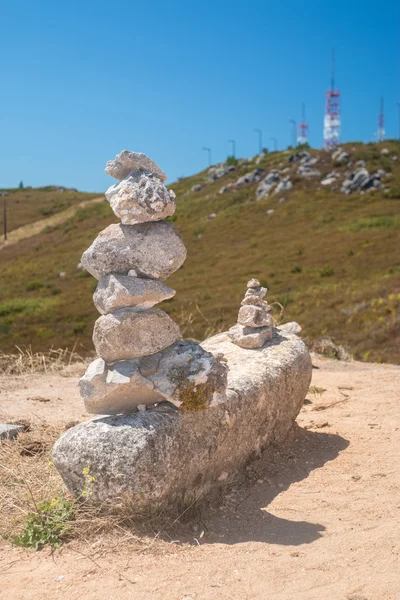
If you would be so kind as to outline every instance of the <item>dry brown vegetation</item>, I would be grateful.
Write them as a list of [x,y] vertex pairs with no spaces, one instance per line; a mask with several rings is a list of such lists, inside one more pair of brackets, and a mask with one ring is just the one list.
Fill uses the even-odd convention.
[[[391,140],[381,145],[344,144],[353,161],[366,160],[369,172],[383,167],[389,174],[386,180],[389,190],[347,196],[319,185],[319,181],[300,178],[296,173],[297,165],[289,167],[294,187],[287,192],[254,203],[256,184],[250,184],[235,192],[219,194],[219,189],[255,167],[255,162],[246,164],[217,181],[205,184],[200,192],[191,192],[192,185],[203,182],[207,172],[183,179],[171,186],[177,194],[177,211],[172,219],[182,234],[188,250],[187,262],[167,282],[177,289],[177,296],[161,305],[182,327],[186,338],[200,339],[234,324],[247,279],[254,276],[270,289],[268,300],[285,306],[285,320],[297,320],[303,327],[303,334],[310,342],[322,336],[330,336],[358,359],[371,361],[398,362],[400,358],[399,310],[400,302],[400,264],[397,249],[399,243],[400,161],[391,161],[391,155],[400,154],[400,143]],[[91,333],[97,315],[91,297],[97,283],[89,274],[76,268],[83,250],[87,248],[100,230],[116,220],[105,202],[81,209],[63,223],[0,251],[2,274],[0,288],[0,344],[5,352],[30,345],[37,351],[55,347],[72,347],[76,342],[78,352],[84,354],[92,351]],[[319,156],[318,168],[323,175],[334,169],[343,176],[348,167],[333,165],[330,155],[312,149],[312,155]],[[265,156],[260,166],[267,169],[288,167],[288,154],[278,152]],[[390,156],[380,155],[382,146],[390,150]],[[210,213],[217,213],[216,219],[206,219]]]

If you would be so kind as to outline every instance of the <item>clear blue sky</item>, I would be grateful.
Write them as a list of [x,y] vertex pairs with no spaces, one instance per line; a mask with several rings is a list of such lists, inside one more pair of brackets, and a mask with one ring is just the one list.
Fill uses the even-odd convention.
[[38,1],[0,1],[1,34],[0,187],[15,187],[21,179],[29,186],[55,184],[102,192],[113,181],[103,173],[105,162],[124,148],[148,153],[168,174],[170,183],[180,175],[190,175],[208,164],[202,146],[212,147],[214,163],[225,159],[230,150],[227,139],[235,138],[238,157],[256,154],[258,146],[256,128],[263,129],[264,145],[271,146],[270,136],[277,136],[281,149],[290,143],[289,117],[300,121],[302,100],[306,103],[311,145],[321,147],[325,93],[330,81],[330,53],[333,45],[336,52],[336,81],[342,95],[342,140],[372,141],[376,128],[380,95],[384,96],[387,137],[398,136],[397,103],[400,99],[400,3],[396,0],[373,2],[369,0],[304,1],[232,0],[121,0],[114,2],[100,0]]

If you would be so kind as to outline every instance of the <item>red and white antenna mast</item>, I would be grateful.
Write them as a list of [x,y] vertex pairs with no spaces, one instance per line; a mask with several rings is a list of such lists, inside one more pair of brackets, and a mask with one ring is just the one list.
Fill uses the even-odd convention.
[[335,89],[334,84],[334,50],[332,50],[331,88],[326,92],[326,108],[325,112],[323,136],[324,136],[324,148],[328,151],[333,149],[339,145],[340,141],[340,128],[341,124],[340,117],[340,91]]
[[381,97],[380,102],[380,113],[378,117],[377,139],[377,143],[385,141],[384,140],[385,135],[384,122],[383,101],[383,97]]
[[298,145],[300,145],[308,143],[308,123],[306,122],[305,113],[305,103],[303,103],[302,106],[302,121],[299,123],[298,128],[298,135],[297,139]]

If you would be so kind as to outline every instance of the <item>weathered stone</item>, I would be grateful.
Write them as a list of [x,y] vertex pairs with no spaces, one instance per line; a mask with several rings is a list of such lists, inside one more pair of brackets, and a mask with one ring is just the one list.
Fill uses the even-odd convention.
[[140,170],[143,171],[151,172],[163,182],[167,179],[167,175],[158,167],[158,165],[143,153],[140,153],[124,150],[122,152],[116,155],[115,159],[107,162],[105,170],[107,174],[120,181],[128,176],[131,172]]
[[93,334],[93,341],[97,354],[108,363],[144,356],[156,353],[172,344],[182,337],[178,325],[162,310],[155,308],[145,310],[131,309],[126,308],[101,316],[95,323]]
[[25,428],[23,425],[11,424],[4,424],[0,423],[0,440],[3,439],[12,439],[16,438],[19,433],[23,432]]
[[161,281],[154,279],[145,279],[133,276],[126,276],[115,274],[104,276],[99,282],[93,297],[94,303],[98,311],[102,314],[108,313],[124,307],[149,308],[160,302],[172,298],[176,292]]
[[137,362],[133,361],[118,362],[108,368],[103,358],[96,358],[89,366],[85,374],[79,382],[79,389],[84,401],[87,412],[94,414],[115,414],[133,411],[140,404],[148,405],[162,401],[164,398],[154,390],[150,380],[141,375]]
[[238,323],[244,326],[256,328],[261,327],[268,326],[272,325],[272,320],[271,316],[268,311],[263,308],[253,305],[245,305],[240,308],[238,316]]
[[110,203],[112,209],[115,215],[120,218],[123,224],[132,225],[145,222],[156,221],[163,219],[174,214],[176,206],[174,201],[175,195],[172,190],[168,190],[162,182],[150,172],[134,171],[121,181],[108,189],[105,194],[106,198]]
[[248,281],[247,286],[248,290],[250,288],[260,288],[260,283],[257,279],[253,278],[249,281]]
[[272,327],[268,326],[255,328],[237,324],[230,328],[227,334],[234,344],[246,349],[257,349],[262,347],[266,342],[272,338]]
[[171,223],[161,221],[157,222],[134,225],[111,224],[100,233],[89,248],[83,253],[81,261],[86,270],[98,279],[112,273],[126,275],[132,268],[141,276],[156,278],[164,280],[168,277],[182,265],[186,257],[186,250],[182,238]]
[[69,429],[56,443],[53,452],[53,460],[70,491],[78,497],[88,485],[83,470],[87,468],[95,479],[90,485],[89,501],[98,504],[105,502],[118,511],[118,505],[128,502],[137,514],[173,507],[175,511],[199,499],[212,488],[217,489],[226,483],[220,481],[242,470],[271,443],[278,444],[284,440],[303,404],[311,379],[312,367],[309,354],[304,344],[298,337],[275,331],[273,340],[261,350],[244,350],[231,343],[225,333],[210,339],[204,345],[208,351],[224,353],[229,365],[226,401],[207,410],[194,413],[179,411],[172,406],[164,404],[125,416],[97,418]]
[[153,355],[117,363],[108,367],[102,359],[97,359],[90,364],[84,376],[80,381],[79,386],[87,411],[96,414],[115,414],[132,411],[141,404],[150,405],[165,400],[184,410],[200,410],[208,407],[211,403],[215,404],[224,398],[228,370],[210,353],[206,351],[197,343],[179,341],[163,351]]
[[290,322],[283,324],[279,325],[279,330],[282,331],[295,335],[297,335],[302,331],[302,327],[296,322],[292,321],[294,322]]
[[250,288],[246,291],[245,296],[246,297],[252,296],[256,296],[260,298],[263,298],[266,294],[268,290],[265,288],[260,286],[255,288]]
[[258,306],[265,309],[266,310],[270,311],[271,309],[267,302],[258,296],[254,295],[246,295],[242,301],[240,306],[246,306],[250,305],[254,306]]

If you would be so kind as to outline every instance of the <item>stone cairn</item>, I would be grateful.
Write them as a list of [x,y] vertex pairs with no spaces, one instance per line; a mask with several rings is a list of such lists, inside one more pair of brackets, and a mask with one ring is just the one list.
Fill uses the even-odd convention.
[[175,194],[163,185],[168,176],[145,154],[124,150],[106,165],[106,173],[120,181],[108,189],[105,195],[120,223],[111,225],[102,231],[83,255],[81,261],[84,268],[99,280],[94,296],[94,304],[101,315],[95,323],[93,337],[94,346],[99,357],[90,364],[79,386],[87,411],[96,414],[114,414],[145,410],[147,406],[167,401],[184,410],[192,411],[203,409],[224,399],[227,381],[227,368],[221,359],[206,351],[198,343],[181,341],[182,336],[178,326],[166,313],[153,305],[175,296],[175,291],[162,282],[182,265],[186,257],[186,250],[181,237],[172,223],[163,220],[175,212]]
[[273,322],[271,314],[271,308],[265,300],[263,300],[268,290],[260,285],[259,281],[255,279],[251,279],[247,285],[247,290],[241,304],[238,316],[238,323],[228,330],[228,335],[233,343],[243,348],[253,349],[262,347],[266,341],[272,338],[272,328]]

